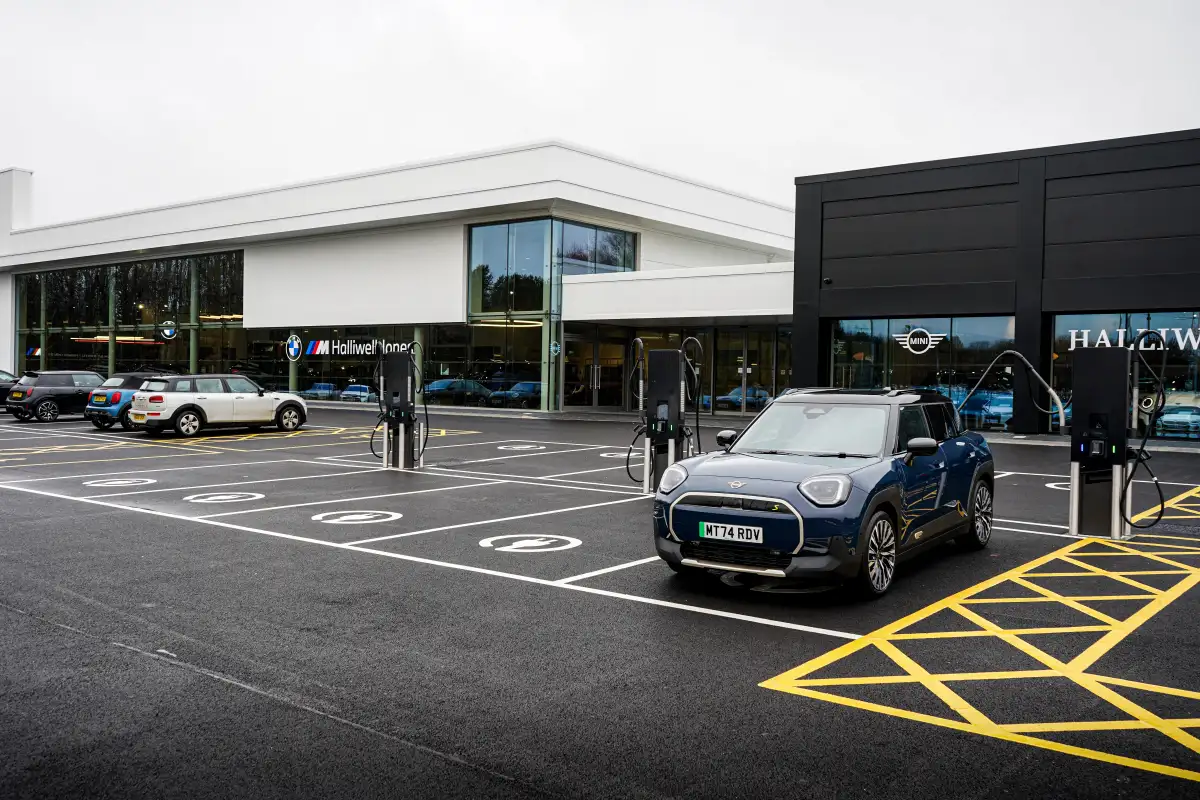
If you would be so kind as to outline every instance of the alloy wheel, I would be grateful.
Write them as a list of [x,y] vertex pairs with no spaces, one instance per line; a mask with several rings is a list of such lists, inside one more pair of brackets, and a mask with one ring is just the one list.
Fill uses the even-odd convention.
[[298,411],[293,408],[287,408],[280,414],[280,423],[282,428],[289,431],[297,429],[300,424],[300,417]]
[[197,415],[188,411],[180,417],[177,426],[178,432],[183,435],[189,437],[194,435],[200,430],[200,421]]
[[867,562],[868,575],[873,589],[882,594],[891,584],[896,564],[896,542],[894,529],[890,520],[884,518],[876,521],[871,531],[868,543]]
[[39,404],[36,409],[36,415],[38,420],[44,422],[53,422],[59,417],[59,408],[55,402],[47,400]]
[[973,522],[975,538],[982,545],[989,541],[992,529],[993,502],[990,490],[987,484],[981,482],[976,487],[974,499],[974,517]]

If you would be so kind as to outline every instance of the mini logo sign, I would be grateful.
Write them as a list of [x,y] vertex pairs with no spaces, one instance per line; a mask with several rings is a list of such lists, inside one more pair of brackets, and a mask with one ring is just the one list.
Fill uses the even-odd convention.
[[892,335],[900,345],[915,355],[924,354],[937,347],[946,335],[942,334],[933,334],[922,328],[913,328],[910,332]]
[[293,334],[286,339],[285,348],[285,352],[288,359],[294,362],[299,360],[303,351],[302,341],[299,336]]
[[172,340],[177,336],[178,330],[174,321],[164,321],[160,326],[160,334],[163,339],[168,340]]
[[746,485],[744,482],[738,481],[733,481],[728,484],[730,488],[738,489]]

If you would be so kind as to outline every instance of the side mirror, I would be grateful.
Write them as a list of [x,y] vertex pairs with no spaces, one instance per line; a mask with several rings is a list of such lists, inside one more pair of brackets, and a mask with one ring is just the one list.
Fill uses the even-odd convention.
[[716,441],[718,446],[726,449],[733,444],[738,435],[736,431],[732,430],[721,430],[716,436]]
[[926,437],[918,437],[910,440],[908,443],[907,451],[910,457],[919,456],[931,456],[937,454],[939,448],[938,443],[934,439]]
[[265,389],[260,387],[257,392],[258,396],[262,397],[265,396]]

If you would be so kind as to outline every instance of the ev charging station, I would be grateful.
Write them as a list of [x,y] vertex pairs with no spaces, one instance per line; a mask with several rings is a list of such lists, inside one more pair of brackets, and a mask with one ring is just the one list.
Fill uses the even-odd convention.
[[383,469],[406,470],[423,467],[423,454],[428,434],[428,413],[427,406],[424,426],[417,416],[416,394],[424,395],[423,388],[419,388],[420,372],[415,359],[416,341],[382,354],[377,369],[379,390],[380,422],[376,429],[383,425],[385,449],[383,456],[375,452],[373,431],[371,442],[372,452],[378,457],[383,457]]
[[[693,336],[682,342],[681,349],[657,349],[646,352],[640,339],[633,340],[636,351],[633,368],[638,377],[638,408],[641,419],[637,425],[636,438],[642,436],[643,492],[653,494],[666,469],[677,461],[699,453],[699,421],[700,385],[698,364],[703,360],[702,346]],[[694,431],[686,426],[686,403],[689,396],[689,382],[694,390],[691,395],[696,407],[696,423]],[[692,343],[700,354],[696,361],[689,359],[685,349]]]

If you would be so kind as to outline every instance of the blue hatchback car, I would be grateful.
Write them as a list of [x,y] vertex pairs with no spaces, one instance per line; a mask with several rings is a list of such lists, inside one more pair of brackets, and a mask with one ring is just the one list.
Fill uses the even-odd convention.
[[891,587],[898,562],[928,547],[952,538],[971,550],[987,546],[992,530],[994,463],[987,442],[979,434],[962,430],[953,406],[944,395],[915,391],[793,390],[777,398],[739,434],[726,430],[717,435],[720,450],[678,462],[665,470],[656,496],[653,517],[657,554],[675,571],[686,575],[716,570],[824,582],[851,581],[868,597],[879,597]]
[[135,428],[129,416],[129,409],[135,392],[149,379],[162,374],[157,372],[132,372],[130,373],[114,373],[99,386],[91,391],[84,413],[85,418],[89,419],[95,427],[102,430],[111,428],[118,422],[125,431]]

